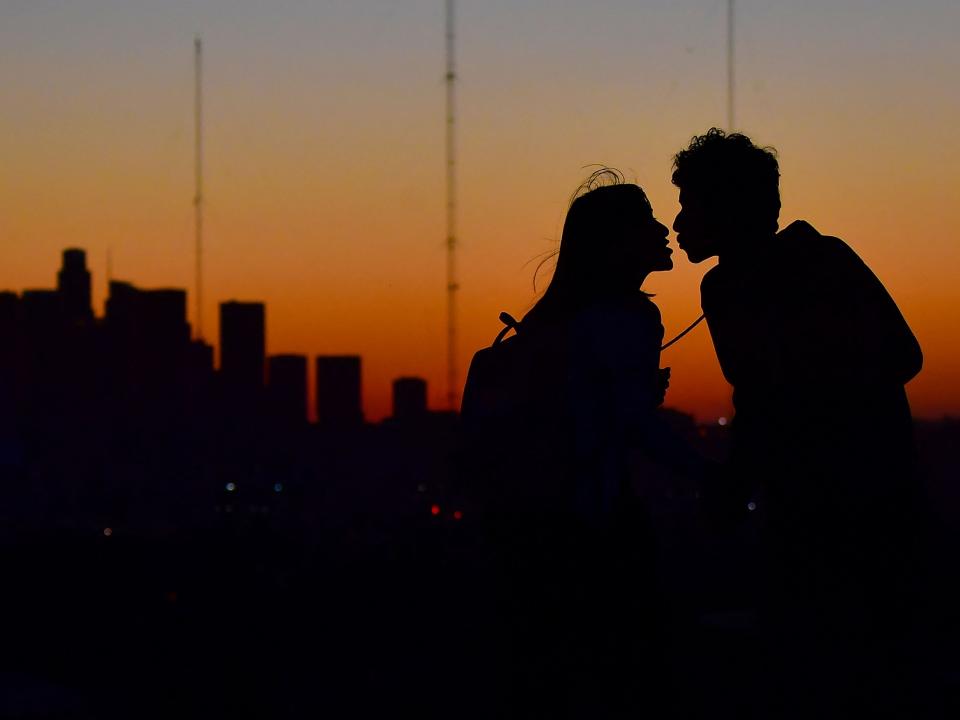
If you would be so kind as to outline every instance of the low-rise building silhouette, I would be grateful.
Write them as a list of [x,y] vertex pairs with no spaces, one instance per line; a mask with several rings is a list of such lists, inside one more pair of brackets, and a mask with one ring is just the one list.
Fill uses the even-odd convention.
[[286,423],[302,423],[306,421],[307,398],[307,359],[305,355],[289,354],[281,354],[268,357],[268,405],[274,418]]
[[419,420],[425,417],[427,413],[427,380],[417,377],[402,377],[394,380],[392,385],[393,413],[393,418],[399,421],[408,421]]
[[327,427],[354,427],[363,423],[361,396],[361,358],[357,356],[317,356],[316,361],[316,407],[318,424]]

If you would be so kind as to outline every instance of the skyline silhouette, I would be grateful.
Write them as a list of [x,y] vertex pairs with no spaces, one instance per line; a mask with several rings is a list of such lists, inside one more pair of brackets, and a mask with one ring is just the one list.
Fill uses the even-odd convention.
[[[84,368],[104,364],[116,380],[138,387],[158,386],[170,391],[177,382],[181,391],[214,382],[214,375],[225,390],[224,403],[268,403],[271,412],[292,421],[339,425],[363,423],[361,357],[357,355],[316,355],[313,359],[314,373],[308,373],[308,355],[292,353],[266,354],[266,306],[264,302],[229,300],[220,302],[219,340],[215,345],[200,339],[191,339],[191,327],[187,320],[188,290],[176,288],[142,288],[127,280],[110,279],[102,316],[93,311],[91,288],[93,277],[83,248],[64,248],[55,288],[28,288],[19,293],[0,289],[0,330],[7,338],[2,371],[4,388],[13,388],[25,381],[31,384],[28,392],[57,382],[65,363],[74,362]],[[393,416],[416,417],[427,412],[427,380],[414,376],[402,376],[391,381]],[[59,358],[55,357],[80,347],[83,357]],[[74,374],[74,382],[97,382],[93,374],[85,378]]]

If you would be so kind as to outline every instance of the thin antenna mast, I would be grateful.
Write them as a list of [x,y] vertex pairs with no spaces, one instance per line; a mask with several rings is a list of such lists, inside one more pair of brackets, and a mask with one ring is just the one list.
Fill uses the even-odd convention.
[[733,132],[735,127],[735,58],[734,54],[735,46],[735,0],[728,0],[727,25],[727,74],[728,78],[727,97],[727,128],[728,132]]
[[456,269],[456,177],[455,108],[455,57],[454,34],[455,23],[454,0],[446,0],[446,199],[447,291],[447,404],[449,410],[457,410],[458,380],[456,349],[456,299],[458,288]]
[[195,191],[194,199],[195,219],[195,275],[196,297],[196,339],[203,339],[203,287],[202,264],[202,232],[203,228],[202,161],[202,38],[198,35],[194,41],[195,79]]

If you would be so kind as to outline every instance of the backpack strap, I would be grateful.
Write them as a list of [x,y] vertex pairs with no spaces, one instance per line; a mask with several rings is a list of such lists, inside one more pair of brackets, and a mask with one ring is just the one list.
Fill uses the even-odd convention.
[[701,314],[693,323],[672,339],[660,348],[661,352],[667,349],[680,340],[699,325],[705,318],[705,314]]
[[506,325],[497,335],[491,347],[499,345],[506,335],[511,329],[518,334],[519,334],[520,323],[512,316],[506,312],[501,312],[499,316],[500,321]]

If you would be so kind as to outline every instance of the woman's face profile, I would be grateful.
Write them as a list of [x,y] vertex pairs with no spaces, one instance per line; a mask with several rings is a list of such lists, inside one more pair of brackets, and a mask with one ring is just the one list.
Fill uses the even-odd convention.
[[644,203],[638,203],[628,223],[624,239],[624,264],[641,282],[648,273],[673,269],[672,252],[668,245],[668,228],[654,217],[652,209]]

